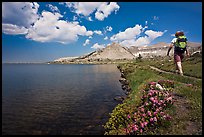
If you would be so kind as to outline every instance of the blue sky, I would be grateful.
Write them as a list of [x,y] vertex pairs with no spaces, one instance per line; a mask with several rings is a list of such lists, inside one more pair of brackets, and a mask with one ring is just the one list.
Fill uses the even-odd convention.
[[67,2],[69,3],[61,2],[2,2],[2,62],[42,62],[51,61],[60,57],[77,56],[83,55],[104,47],[113,42],[118,42],[123,47],[151,45],[160,42],[170,43],[171,39],[174,38],[173,34],[178,30],[182,30],[188,38],[188,41],[202,43],[202,2]]

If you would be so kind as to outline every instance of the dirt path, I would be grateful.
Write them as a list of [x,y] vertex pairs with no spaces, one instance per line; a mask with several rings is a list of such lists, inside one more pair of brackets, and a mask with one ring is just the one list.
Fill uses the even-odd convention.
[[[177,74],[172,72],[162,70],[153,66],[151,66],[149,65],[150,68],[159,72],[163,73],[172,74]],[[198,80],[202,80],[202,78],[198,78],[191,76],[183,75],[183,77],[185,77]]]

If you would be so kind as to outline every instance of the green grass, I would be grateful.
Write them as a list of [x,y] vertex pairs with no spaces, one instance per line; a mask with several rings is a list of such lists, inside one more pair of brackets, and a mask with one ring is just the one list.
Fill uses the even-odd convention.
[[[128,124],[124,122],[126,119],[126,115],[131,112],[132,112],[136,109],[140,102],[141,92],[140,92],[144,87],[147,82],[156,81],[163,79],[167,80],[173,80],[175,84],[174,92],[182,96],[185,103],[182,104],[185,106],[173,106],[169,111],[168,109],[169,114],[173,116],[171,123],[167,124],[169,126],[156,127],[153,132],[146,133],[149,134],[178,135],[197,134],[201,134],[202,124],[202,79],[194,79],[186,77],[183,77],[179,75],[173,74],[160,73],[156,71],[150,69],[148,65],[152,65],[167,71],[174,71],[175,64],[167,58],[163,58],[159,63],[158,59],[146,59],[138,60],[132,63],[128,63],[120,64],[119,65],[126,75],[126,79],[129,81],[132,91],[125,100],[123,104],[119,104],[112,112],[110,115],[110,119],[107,122],[105,126],[106,131],[105,135],[109,135],[126,134],[122,129]],[[184,74],[195,77],[202,78],[202,57],[193,57],[184,61],[182,65],[183,65]],[[189,107],[184,109],[187,111],[180,114],[178,114],[178,110],[185,107]],[[193,123],[193,127],[189,127],[189,123]],[[187,84],[192,84],[192,86],[188,87]],[[108,125],[113,127],[107,127]]]

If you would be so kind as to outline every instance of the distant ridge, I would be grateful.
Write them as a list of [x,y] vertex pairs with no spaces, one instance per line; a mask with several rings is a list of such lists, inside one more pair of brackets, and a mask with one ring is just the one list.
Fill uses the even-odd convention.
[[[84,55],[77,57],[68,57],[60,58],[53,61],[55,62],[78,62],[83,61],[87,62],[94,61],[113,60],[131,60],[141,56],[144,58],[152,58],[156,56],[166,56],[167,51],[170,43],[160,42],[159,43],[148,46],[132,46],[128,48],[127,47],[123,47],[117,43],[113,43],[109,45],[102,49],[94,51],[85,55]],[[190,42],[188,42],[189,51],[192,53],[196,51],[202,50],[202,43]],[[171,50],[170,55],[173,55],[173,50]]]

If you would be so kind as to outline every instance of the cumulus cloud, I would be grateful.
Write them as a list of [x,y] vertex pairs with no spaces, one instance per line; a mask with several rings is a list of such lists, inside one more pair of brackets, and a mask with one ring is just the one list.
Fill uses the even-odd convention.
[[18,26],[17,25],[9,24],[2,24],[2,29],[3,33],[7,34],[16,35],[23,34],[27,34],[28,30],[27,28]]
[[91,31],[87,31],[85,27],[84,26],[80,26],[78,22],[67,22],[63,20],[59,20],[60,17],[62,17],[62,15],[58,13],[53,13],[45,11],[44,12],[43,10],[42,15],[38,21],[31,27],[29,28],[28,33],[26,36],[26,38],[41,42],[58,42],[64,44],[66,44],[74,42],[78,40],[78,37],[79,35],[84,36],[89,36],[93,35],[93,32]]
[[118,34],[113,35],[110,39],[112,41],[119,41],[131,39],[135,39],[136,37],[136,36],[140,35],[140,34],[142,31],[142,26],[137,24],[138,25],[134,25],[136,26],[132,28],[127,28],[125,31],[117,33]]
[[148,38],[151,40],[153,40],[158,37],[162,36],[164,32],[158,31],[148,30],[144,32],[146,33],[145,34],[149,36]]
[[91,17],[88,17],[89,22],[90,21],[93,21]]
[[112,31],[112,27],[111,26],[107,26],[106,29],[108,31]]
[[77,16],[73,16],[73,21],[76,21],[78,19]]
[[102,32],[103,31],[97,30],[96,30],[93,32],[99,35],[103,35]]
[[[95,18],[101,21],[108,17],[111,13],[111,12],[115,11],[115,12],[119,10],[119,5],[115,2],[109,2],[111,3],[105,2],[65,2],[64,4],[69,8],[70,8],[72,12],[76,13],[78,15],[88,16],[93,13],[95,12]],[[88,20],[90,20],[91,21],[89,17]]]
[[116,2],[110,2],[110,4],[104,2],[104,3],[101,4],[97,10],[95,14],[95,18],[98,18],[96,19],[103,21],[101,20],[105,20],[103,19],[107,17],[111,14],[112,11],[116,11],[115,12],[119,10],[120,7],[119,6]]
[[27,28],[31,26],[32,24],[36,22],[39,16],[37,13],[38,12],[39,4],[35,2],[3,2],[2,5],[2,24],[11,24],[16,25],[21,27],[25,27]]
[[147,36],[143,36],[145,37],[140,37],[136,40],[134,41],[133,45],[142,46],[147,45],[151,43],[151,39]]
[[[144,31],[149,26],[145,26],[144,28],[140,25],[136,24],[138,25],[134,25],[136,26],[132,28],[127,28],[125,31],[117,33],[118,34],[113,35],[110,39],[112,41],[118,42],[123,46],[129,47],[132,46],[142,46],[150,44],[152,41],[158,37],[162,36],[167,30],[163,31],[165,32],[159,31],[148,30]],[[144,33],[144,36],[141,36],[142,33]]]
[[107,35],[104,39],[104,40],[108,40],[108,39]]
[[88,39],[86,39],[85,43],[82,45],[85,46],[87,45],[90,44],[90,40]]
[[48,6],[52,12],[56,12],[60,13],[60,12],[57,6],[54,6],[50,4],[45,5]]
[[78,15],[81,14],[85,16],[88,16],[96,10],[103,2],[65,2],[66,6],[70,8],[73,12],[77,13]]
[[145,21],[145,25],[147,26],[148,22],[149,21]]
[[90,48],[96,49],[100,49],[105,48],[105,44],[98,45],[100,44],[96,43]]

